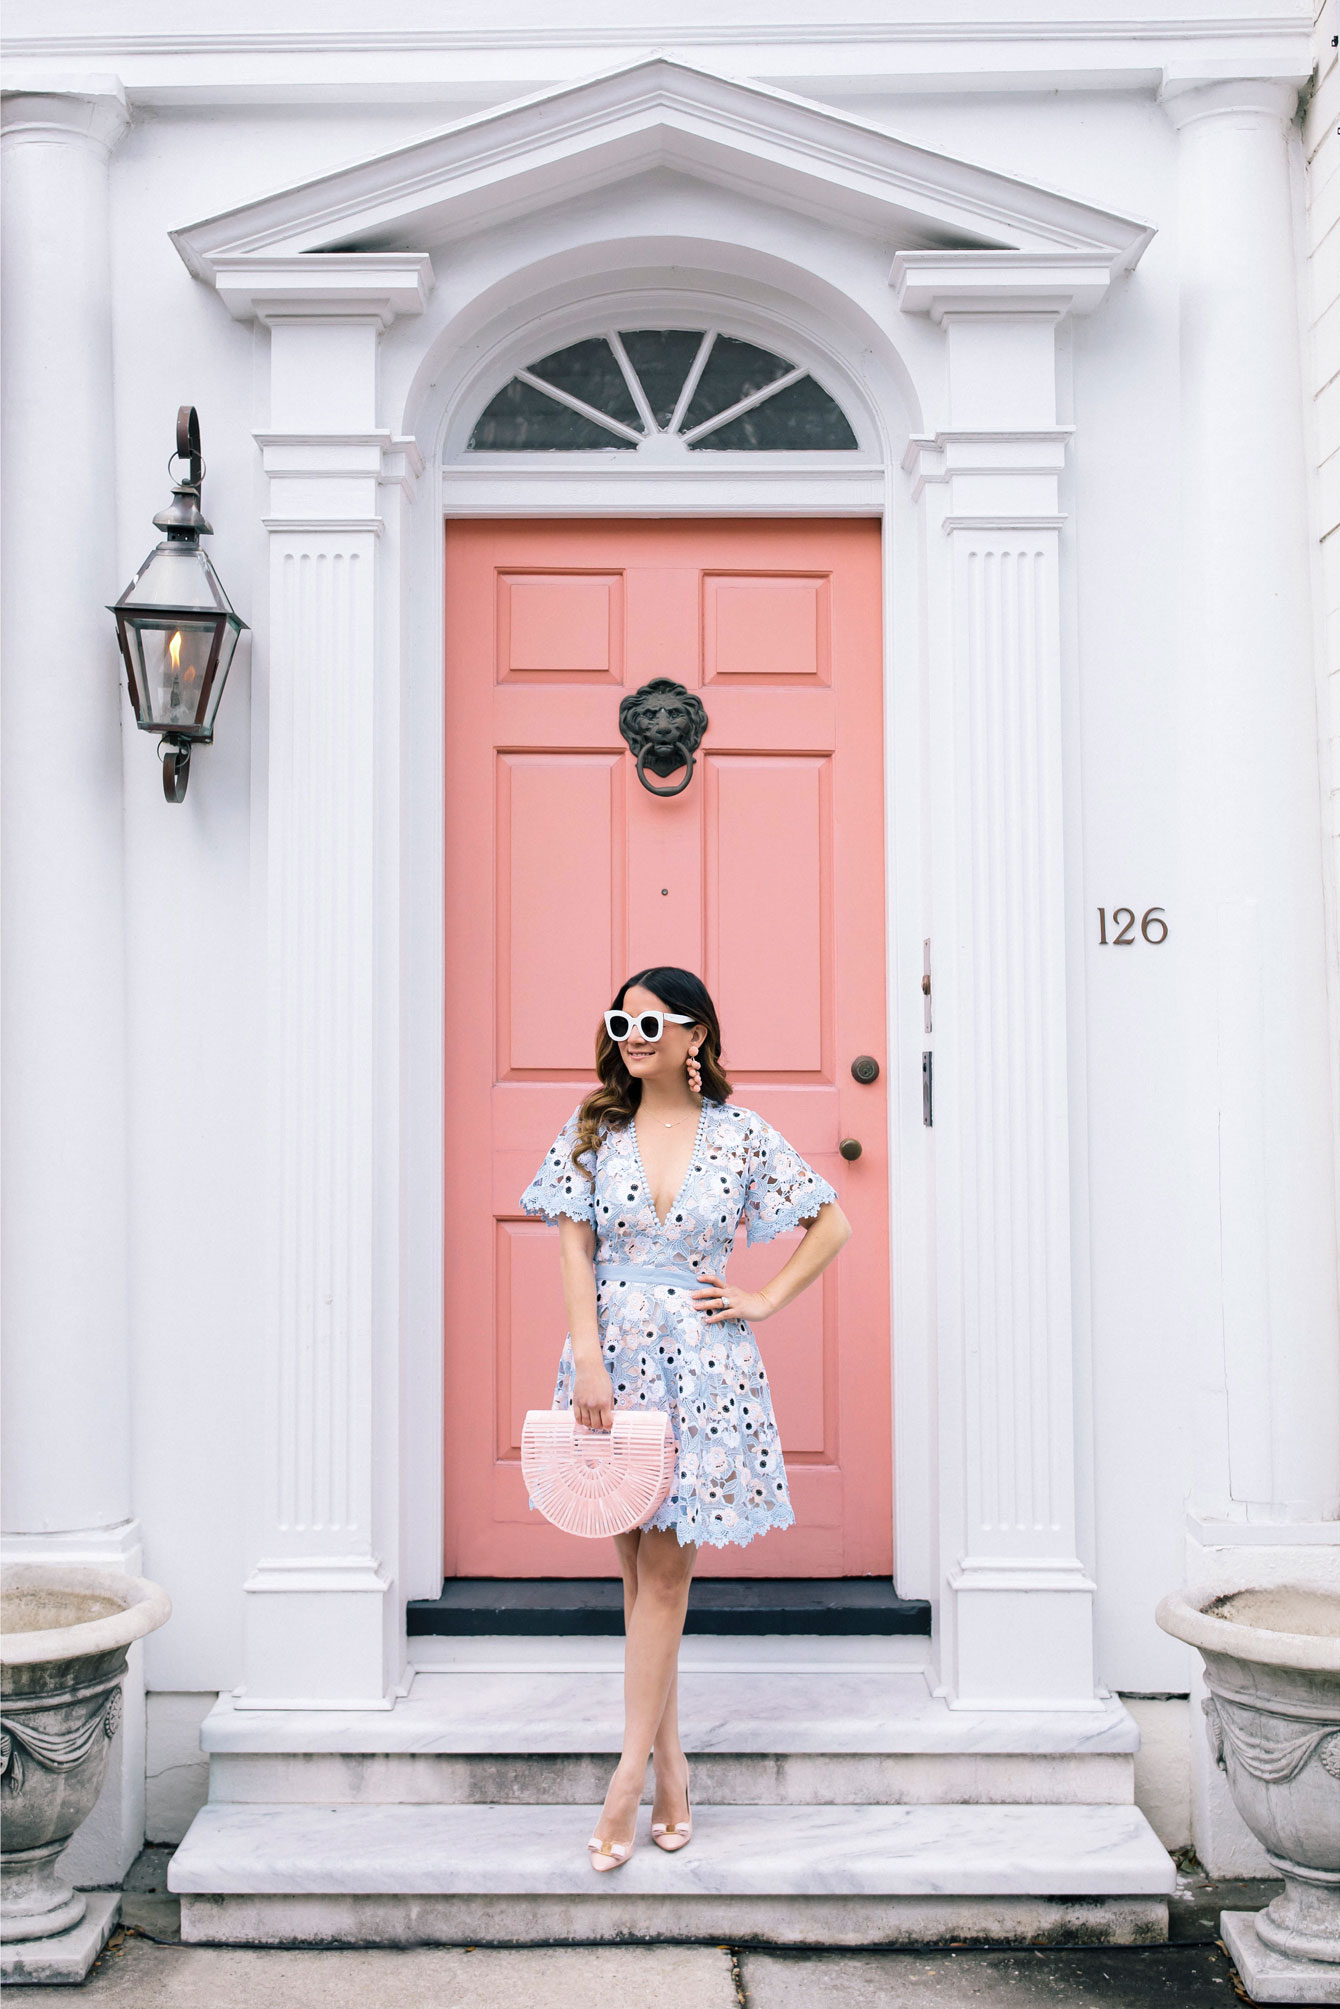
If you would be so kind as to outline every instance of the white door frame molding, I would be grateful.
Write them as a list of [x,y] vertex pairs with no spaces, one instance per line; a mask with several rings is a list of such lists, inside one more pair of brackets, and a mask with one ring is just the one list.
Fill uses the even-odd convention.
[[[274,1369],[268,1492],[255,1532],[242,1707],[388,1707],[403,1678],[402,1600],[432,1587],[434,1509],[416,1430],[440,1376],[440,1295],[428,1256],[441,1248],[440,1179],[405,1176],[439,1150],[440,1032],[440,936],[418,926],[437,881],[421,842],[440,844],[441,771],[422,643],[440,687],[441,511],[488,483],[440,466],[452,400],[423,388],[460,348],[470,236],[571,186],[598,209],[634,169],[671,165],[731,191],[766,176],[771,200],[848,248],[809,294],[816,343],[826,297],[850,299],[849,381],[906,382],[913,398],[866,392],[881,432],[879,481],[827,469],[791,491],[830,512],[844,482],[867,482],[860,504],[921,533],[889,538],[888,594],[927,595],[926,634],[890,659],[891,1061],[898,1351],[899,1580],[938,1600],[945,1692],[965,1706],[1092,1708],[1091,1583],[1076,1558],[1060,693],[1060,485],[1067,433],[1056,424],[1054,332],[1063,314],[1091,310],[1150,239],[1147,227],[894,140],[877,128],[780,94],[656,60],[497,113],[173,235],[190,270],[270,331],[271,419],[258,438],[270,484],[268,840],[270,1348]],[[920,936],[937,936],[937,1127],[920,1130]],[[930,865],[911,873],[922,690],[930,707]],[[439,311],[428,254],[350,250],[360,233],[452,247],[454,300]],[[787,486],[741,470],[733,511],[788,507]],[[590,510],[574,474],[531,490],[538,511],[568,482],[569,507]],[[924,1189],[937,1186],[930,1300]],[[923,1443],[933,1386],[941,1434],[934,1461]],[[871,265],[872,235],[898,250],[892,267]],[[522,287],[537,252],[519,246],[512,277]],[[657,284],[667,288],[683,257],[664,255]],[[805,276],[795,267],[797,325],[805,320]],[[702,508],[693,480],[675,506]],[[967,248],[926,251],[937,234]]]

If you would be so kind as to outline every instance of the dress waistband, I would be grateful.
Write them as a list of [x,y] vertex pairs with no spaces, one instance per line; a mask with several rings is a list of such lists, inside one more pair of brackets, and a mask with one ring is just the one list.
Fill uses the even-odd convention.
[[694,1291],[708,1288],[697,1273],[687,1266],[638,1264],[621,1265],[597,1263],[595,1267],[597,1282],[624,1282],[651,1288]]

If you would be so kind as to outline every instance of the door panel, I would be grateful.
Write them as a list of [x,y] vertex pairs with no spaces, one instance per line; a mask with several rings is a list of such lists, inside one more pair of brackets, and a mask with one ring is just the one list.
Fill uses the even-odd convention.
[[[620,889],[622,765],[608,754],[501,754],[497,774],[499,917],[505,917],[504,970],[498,993],[505,1006],[498,1052],[507,1073],[589,1068],[591,1049],[589,997],[593,982],[610,989],[622,928],[616,926],[616,899]],[[555,926],[556,919],[570,914],[575,888],[581,889],[582,927]]]
[[817,1076],[823,1064],[826,927],[832,902],[825,896],[829,862],[827,759],[777,757],[710,759],[706,776],[707,816],[706,844],[709,892],[706,945],[707,979],[724,1029],[729,1024],[731,1064],[740,1070],[776,1076]]
[[[848,1069],[858,1051],[882,1054],[885,1023],[879,529],[869,521],[458,523],[447,534],[447,1055],[446,1496],[448,1573],[470,1575],[613,1575],[612,1551],[563,1536],[528,1510],[518,1465],[524,1410],[548,1405],[564,1326],[555,1229],[520,1216],[518,1194],[589,1084],[597,1017],[628,972],[661,961],[700,969],[717,1000],[736,1100],[773,1121],[838,1189],[856,1232],[836,1267],[760,1333],[791,1477],[798,1526],[739,1549],[703,1552],[700,1571],[720,1575],[838,1575],[891,1570],[891,1505],[885,1081],[858,1087]],[[691,787],[669,800],[640,788],[617,728],[620,696],[661,674],[701,691],[711,720]],[[747,1286],[767,1282],[800,1236],[733,1252],[730,1277]],[[842,1134],[860,1136],[864,1155],[849,1165],[836,1152]]]

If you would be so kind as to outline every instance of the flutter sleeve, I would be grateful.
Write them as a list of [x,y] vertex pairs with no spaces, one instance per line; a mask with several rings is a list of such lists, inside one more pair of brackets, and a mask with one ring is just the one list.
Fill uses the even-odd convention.
[[571,1153],[577,1137],[578,1111],[574,1111],[556,1139],[532,1181],[521,1196],[520,1205],[525,1213],[554,1221],[564,1215],[587,1225],[595,1225],[594,1182],[572,1163]]
[[779,1132],[760,1118],[755,1118],[747,1171],[744,1217],[749,1245],[767,1241],[814,1218],[825,1203],[838,1199],[834,1188],[819,1176]]

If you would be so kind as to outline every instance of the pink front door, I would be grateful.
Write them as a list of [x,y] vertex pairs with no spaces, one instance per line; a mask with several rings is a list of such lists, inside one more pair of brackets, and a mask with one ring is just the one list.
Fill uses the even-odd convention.
[[[446,1569],[451,1575],[560,1576],[613,1573],[610,1549],[564,1536],[528,1510],[517,1448],[525,1409],[548,1406],[565,1325],[554,1228],[521,1216],[517,1200],[558,1129],[591,1083],[597,1018],[627,973],[659,962],[698,969],[717,1001],[735,1100],[771,1120],[838,1189],[856,1232],[839,1262],[806,1296],[760,1330],[792,1483],[797,1526],[739,1549],[703,1552],[708,1575],[831,1576],[891,1572],[891,1458],[879,525],[869,521],[602,521],[451,523],[448,527],[446,622]],[[620,698],[654,676],[670,676],[700,693],[710,720],[696,774],[683,795],[657,800],[640,786],[617,727]],[[765,1281],[795,1237],[733,1254],[732,1278]],[[863,1053],[881,1061],[874,1085],[854,1081],[850,1063]],[[844,1136],[864,1146],[851,1164],[837,1153]]]

